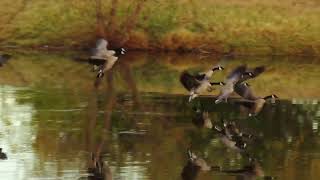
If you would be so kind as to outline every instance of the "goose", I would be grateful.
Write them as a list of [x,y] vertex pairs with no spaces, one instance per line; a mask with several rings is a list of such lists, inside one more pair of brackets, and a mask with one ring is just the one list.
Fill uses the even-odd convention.
[[6,153],[2,152],[2,148],[0,148],[0,159],[4,160],[8,158],[7,157]]
[[188,149],[187,153],[188,155],[188,161],[186,165],[184,167],[181,174],[183,180],[192,180],[196,179],[197,175],[200,171],[206,171],[204,172],[213,171],[220,171],[221,168],[218,166],[210,166],[204,159],[199,157],[194,153],[190,150]]
[[226,136],[230,139],[234,139],[239,136],[242,137],[250,139],[253,137],[252,134],[248,134],[241,131],[237,127],[234,121],[232,122],[230,122],[224,123],[225,132]]
[[265,67],[264,66],[260,66],[256,67],[253,69],[247,69],[246,65],[242,65],[240,66],[239,66],[232,71],[227,78],[225,85],[226,83],[226,85],[221,88],[221,91],[216,101],[215,102],[216,104],[220,102],[224,99],[226,102],[227,100],[227,98],[233,93],[235,85],[243,82],[249,79],[250,79],[254,78],[258,76],[263,72],[265,71]]
[[5,64],[11,57],[11,55],[7,54],[3,54],[1,55],[0,56],[0,67],[4,65],[2,64]]
[[271,176],[265,176],[265,175],[260,163],[255,159],[251,159],[250,157],[250,160],[249,165],[245,165],[243,168],[231,170],[221,170],[221,172],[238,176],[242,176],[244,180],[245,179],[249,179],[247,180],[259,178],[260,179],[271,180],[275,178]]
[[107,48],[108,44],[107,40],[103,39],[98,39],[96,43],[96,47],[92,50],[92,54],[89,59],[96,60],[108,60],[109,57],[115,55],[115,51],[111,50],[108,50]]
[[102,179],[100,180],[104,179],[107,180],[112,179],[112,174],[110,169],[107,163],[104,163],[101,156],[97,157],[96,157],[94,153],[91,153],[91,161],[93,165],[93,166],[88,168],[88,173],[90,174],[88,178],[89,179],[95,180]]
[[103,59],[94,59],[93,56],[90,57],[88,63],[92,64],[93,66],[93,71],[98,71],[103,68],[101,68],[101,67],[107,64],[107,66],[105,66],[106,71],[107,70],[111,69],[114,64],[118,59],[118,58],[126,53],[126,50],[123,48],[116,48],[118,49],[108,50],[112,53],[109,54],[114,54],[110,56],[109,55],[107,60]]
[[119,56],[124,55],[127,51],[123,48],[119,48],[112,50],[108,50],[107,48],[108,44],[107,40],[103,39],[98,39],[96,43],[96,47],[91,51],[91,56],[88,58],[74,58],[75,61],[88,63],[92,65],[93,65],[92,71],[98,71],[97,77],[102,77],[104,74],[104,72],[112,68],[116,61],[117,61]]
[[112,68],[115,63],[118,59],[118,56],[125,54],[125,50],[124,48],[120,48],[115,50],[108,50],[107,48],[108,44],[107,40],[103,39],[99,39],[96,43],[96,47],[92,52],[92,56],[90,56],[89,61],[89,63],[93,64],[93,71],[97,70],[98,71],[97,76],[97,78],[100,78],[104,76],[104,72],[107,71]]
[[216,66],[204,73],[196,74],[198,75],[193,75],[188,72],[185,71],[181,73],[180,77],[180,81],[184,88],[189,91],[190,94],[189,101],[190,102],[200,94],[206,92],[204,91],[209,91],[209,92],[213,90],[212,87],[214,85],[222,85],[225,83],[221,82],[211,82],[209,81],[212,76],[214,71],[221,70],[225,69],[224,68],[220,66]]
[[215,101],[216,104],[220,103],[223,99],[224,100],[227,102],[227,98],[232,94],[234,90],[234,86],[243,76],[243,75],[246,71],[246,65],[242,65],[237,67],[232,71],[231,72],[227,77],[227,78],[220,90],[220,93]]
[[262,109],[265,103],[268,99],[271,99],[273,103],[278,97],[277,95],[273,94],[263,97],[258,97],[254,95],[251,89],[249,84],[245,82],[241,82],[243,83],[237,83],[235,86],[235,92],[243,98],[245,99],[237,102],[238,103],[249,109],[249,116],[254,116],[258,114]]
[[197,110],[195,115],[192,119],[192,122],[198,127],[202,128],[202,127],[210,129],[214,128],[213,127],[211,120],[209,117],[209,113],[206,111]]
[[216,125],[213,129],[217,134],[218,132],[218,136],[221,142],[227,146],[229,148],[238,152],[244,152],[245,148],[246,150],[247,145],[243,138],[240,134],[234,134],[231,136],[227,134],[227,132],[226,128],[221,128],[217,126]]

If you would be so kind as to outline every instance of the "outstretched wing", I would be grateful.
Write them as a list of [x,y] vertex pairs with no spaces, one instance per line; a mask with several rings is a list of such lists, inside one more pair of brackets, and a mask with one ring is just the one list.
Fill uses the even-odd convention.
[[239,95],[245,99],[252,100],[254,100],[258,98],[256,97],[255,97],[251,89],[247,83],[236,83],[234,87],[234,91]]
[[235,83],[234,84],[239,81],[239,80],[241,77],[246,71],[246,65],[242,65],[237,67],[232,71],[231,71],[227,77],[227,82],[231,83]]
[[246,81],[246,80],[254,78],[258,76],[265,71],[265,67],[263,66],[259,66],[251,70],[248,70],[244,73],[242,75],[238,82],[239,83]]
[[183,88],[187,89],[188,91],[192,91],[190,90],[200,85],[199,81],[193,76],[187,72],[185,70],[180,76],[180,80],[181,84],[185,87]]

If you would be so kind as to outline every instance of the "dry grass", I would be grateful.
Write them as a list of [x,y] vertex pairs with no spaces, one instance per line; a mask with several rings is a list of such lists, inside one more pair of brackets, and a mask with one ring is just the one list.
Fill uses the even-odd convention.
[[[195,50],[199,51],[206,50],[225,53],[230,52],[237,54],[281,54],[290,55],[294,54],[309,55],[320,55],[320,22],[320,2],[316,0],[303,1],[299,0],[270,1],[248,0],[231,0],[227,2],[220,0],[180,0],[174,1],[166,0],[156,1],[148,0],[144,3],[138,16],[133,16],[139,1],[120,1],[112,18],[110,16],[111,0],[102,2],[102,8],[105,19],[105,24],[109,23],[108,19],[113,19],[111,27],[105,26],[108,35],[108,39],[114,42],[118,42],[125,38],[125,46],[135,49]],[[95,39],[96,18],[94,1],[86,0],[69,1],[57,0],[42,1],[42,0],[27,1],[25,8],[21,8],[24,1],[21,0],[14,4],[9,0],[1,0],[0,5],[0,22],[2,26],[0,30],[0,44],[5,45],[9,44],[22,46],[39,45],[47,44],[61,46],[80,46]],[[131,28],[129,33],[126,32],[127,26]],[[131,24],[127,21],[130,18]]]

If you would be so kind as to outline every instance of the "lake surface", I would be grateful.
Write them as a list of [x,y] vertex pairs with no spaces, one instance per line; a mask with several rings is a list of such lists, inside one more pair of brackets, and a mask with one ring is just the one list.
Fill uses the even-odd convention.
[[[187,163],[187,150],[189,149],[212,165],[220,166],[224,170],[232,170],[241,169],[249,163],[248,157],[227,147],[212,130],[197,127],[192,122],[196,109],[207,111],[214,125],[222,126],[221,121],[234,122],[242,130],[253,135],[256,139],[248,143],[246,152],[257,160],[265,176],[288,180],[320,179],[320,133],[319,129],[320,115],[320,86],[319,59],[303,58],[285,58],[271,57],[267,58],[243,57],[232,59],[190,55],[130,53],[118,61],[111,72],[107,73],[98,88],[94,86],[95,73],[91,72],[92,67],[88,64],[72,61],[72,57],[86,55],[82,52],[56,53],[19,52],[6,64],[0,68],[0,147],[8,155],[8,160],[0,160],[0,179],[88,179],[88,168],[93,167],[92,153],[101,155],[102,160],[114,179],[147,180],[182,179],[181,174]],[[225,72],[217,72],[214,76],[215,80],[223,80],[227,73],[235,66],[244,63],[251,67],[262,65],[267,65],[267,71],[249,83],[256,94],[263,96],[275,93],[281,98],[274,104],[268,103],[256,117],[249,117],[245,109],[235,103],[238,98],[231,98],[228,103],[214,104],[216,90],[189,103],[187,93],[179,82],[179,74],[184,70],[195,71],[203,71],[218,63],[226,67]],[[211,171],[198,173],[195,179],[219,179],[223,180],[246,179],[257,179],[253,174],[226,173]]]

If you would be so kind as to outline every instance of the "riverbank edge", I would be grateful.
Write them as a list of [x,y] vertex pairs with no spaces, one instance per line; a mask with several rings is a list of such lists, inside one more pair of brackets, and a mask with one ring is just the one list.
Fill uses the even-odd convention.
[[[155,47],[141,48],[133,47],[129,45],[122,46],[128,51],[142,52],[161,53],[166,53],[189,54],[195,54],[213,56],[218,56],[216,57],[223,56],[231,57],[248,56],[276,56],[291,57],[289,56],[307,57],[320,58],[320,54],[316,51],[311,50],[305,47],[300,49],[299,52],[294,53],[290,52],[291,53],[281,51],[275,52],[266,51],[266,47],[260,47],[259,49],[249,48],[246,49],[242,48],[233,48],[228,51],[224,51],[217,49],[185,48],[181,47],[176,49],[170,49],[162,47]],[[77,51],[86,51],[90,50],[93,46],[67,46],[63,45],[59,46],[55,45],[38,45],[22,46],[0,45],[0,50],[3,54],[8,51],[25,51],[54,52]]]

